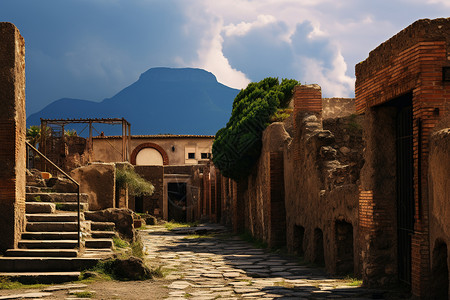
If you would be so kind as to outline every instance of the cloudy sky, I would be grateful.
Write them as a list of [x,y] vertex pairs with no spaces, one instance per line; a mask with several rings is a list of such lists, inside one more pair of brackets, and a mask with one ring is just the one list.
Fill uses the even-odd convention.
[[450,17],[450,0],[168,0],[0,0],[0,21],[12,22],[18,27],[26,42],[27,102],[27,115],[34,113],[56,99],[66,97],[100,101],[113,95],[136,80],[140,74],[152,67],[194,67],[206,69],[216,75],[219,82],[235,88],[243,88],[251,81],[258,81],[266,77],[293,78],[303,83],[319,83],[324,96],[354,96],[354,65],[368,57],[368,52],[417,19],[427,18]]

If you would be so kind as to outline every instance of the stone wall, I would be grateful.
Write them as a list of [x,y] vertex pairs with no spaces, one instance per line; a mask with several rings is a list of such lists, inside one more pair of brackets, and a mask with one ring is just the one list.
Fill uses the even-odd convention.
[[77,181],[80,185],[80,192],[85,193],[89,195],[89,210],[100,210],[108,208],[116,208],[116,202],[115,198],[116,190],[116,176],[115,172],[116,168],[114,163],[95,163],[74,169],[69,175]]
[[0,109],[0,192],[0,251],[16,247],[21,234],[25,227],[25,176],[26,164],[25,159],[26,155],[25,140],[26,131],[25,96],[25,45],[24,40],[19,31],[13,24],[0,22],[0,98],[2,102]]
[[356,240],[358,233],[358,192],[359,172],[362,162],[361,120],[352,117],[324,120],[322,124],[318,114],[310,112],[300,112],[296,117],[296,129],[292,142],[285,149],[285,158],[284,162],[285,174],[287,247],[290,252],[302,255],[309,261],[324,265],[329,273],[360,273],[360,262]]
[[329,119],[343,117],[351,115],[356,113],[355,102],[355,98],[333,98],[322,98],[322,119]]

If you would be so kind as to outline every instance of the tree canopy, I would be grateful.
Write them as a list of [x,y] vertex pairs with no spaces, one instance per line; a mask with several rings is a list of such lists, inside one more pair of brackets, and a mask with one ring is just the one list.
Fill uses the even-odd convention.
[[270,118],[278,109],[287,107],[292,96],[293,87],[299,84],[296,80],[290,79],[283,79],[280,84],[278,78],[267,77],[259,82],[249,84],[245,89],[241,90],[234,100],[232,112],[230,119],[225,128],[220,129],[216,134],[214,143],[212,149],[214,165],[219,169],[224,176],[237,180],[244,178],[249,175],[252,167],[259,157],[262,145],[262,133],[270,122]]

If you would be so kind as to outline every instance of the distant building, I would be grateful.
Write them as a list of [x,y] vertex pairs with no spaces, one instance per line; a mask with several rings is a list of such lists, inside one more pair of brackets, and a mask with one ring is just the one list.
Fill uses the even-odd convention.
[[[211,150],[214,137],[209,135],[173,135],[167,134],[165,135],[132,135],[130,141],[130,162],[134,165],[142,166],[149,165],[194,165],[199,163],[206,162],[211,158]],[[99,136],[93,138],[92,161],[111,162],[117,162],[122,160],[122,136]]]

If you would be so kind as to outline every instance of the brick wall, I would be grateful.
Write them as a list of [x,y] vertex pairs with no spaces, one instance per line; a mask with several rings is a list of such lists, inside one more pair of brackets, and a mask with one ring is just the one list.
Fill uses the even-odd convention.
[[[428,168],[427,164],[428,152],[428,139],[433,128],[442,116],[448,114],[447,108],[450,101],[450,83],[443,81],[442,71],[444,67],[450,66],[448,58],[450,46],[450,19],[437,19],[435,20],[419,20],[390,39],[371,52],[368,59],[356,66],[356,105],[358,113],[368,113],[372,108],[408,93],[412,93],[413,117],[414,184],[415,220],[414,234],[412,238],[412,291],[414,296],[419,297],[426,295],[429,282],[430,256],[428,211]],[[379,205],[377,193],[373,191],[374,206]],[[361,194],[361,203],[365,202],[365,194]],[[368,137],[373,133],[368,132]]]
[[0,98],[2,102],[0,109],[0,163],[1,167],[0,172],[0,251],[16,247],[25,225],[25,157],[26,153],[25,144],[26,125],[25,120],[25,46],[24,41],[18,29],[11,23],[0,23]]

